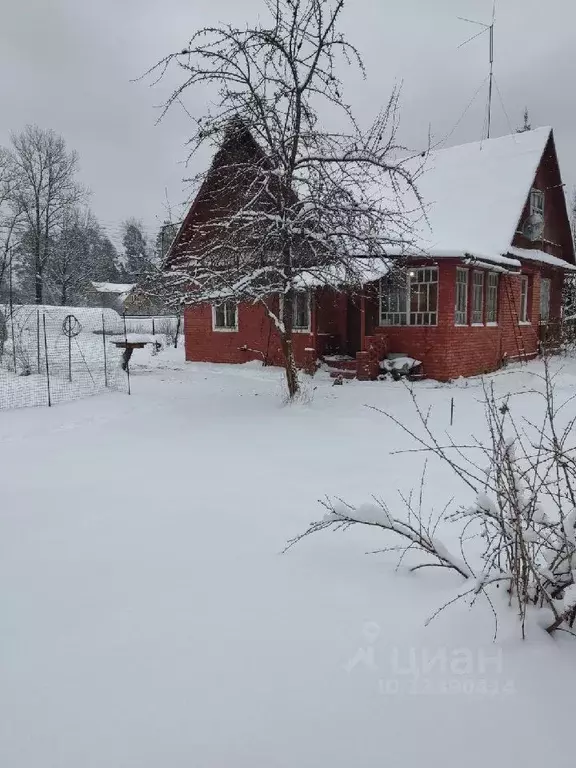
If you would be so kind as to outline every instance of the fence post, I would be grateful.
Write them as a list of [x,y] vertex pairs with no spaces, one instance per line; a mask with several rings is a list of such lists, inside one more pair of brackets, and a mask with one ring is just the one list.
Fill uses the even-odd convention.
[[125,312],[123,316],[124,327],[125,343],[126,344],[125,351],[127,353],[126,361],[127,385],[128,385],[128,395],[131,395],[130,369],[130,356],[128,355],[127,336],[126,317]]
[[450,417],[450,426],[453,426],[454,414],[454,397],[451,398]]
[[104,371],[105,387],[108,387],[107,370],[107,359],[106,342],[106,338],[105,321],[104,314],[102,311],[102,331],[103,345],[104,367]]
[[41,310],[37,309],[37,373],[40,374],[40,369],[41,365],[40,358],[40,311]]
[[152,317],[152,335],[155,336],[155,319],[156,318]]
[[50,380],[50,376],[48,355],[47,340],[46,327],[45,312],[43,315],[43,331],[44,341],[45,361],[47,384],[48,406],[51,407],[51,397]]
[[72,382],[72,354],[71,350],[72,346],[72,338],[71,334],[72,330],[72,323],[70,319],[69,321],[68,344],[68,352],[69,374],[69,381]]

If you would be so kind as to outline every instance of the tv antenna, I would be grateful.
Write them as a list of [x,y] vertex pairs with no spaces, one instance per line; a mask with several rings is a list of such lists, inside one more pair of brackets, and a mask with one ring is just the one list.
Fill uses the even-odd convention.
[[487,138],[490,138],[492,104],[493,85],[494,81],[493,69],[494,57],[494,30],[495,22],[496,0],[493,0],[492,19],[490,24],[462,17],[457,17],[462,21],[482,27],[482,29],[459,45],[458,48],[461,48],[475,39],[487,33],[489,34],[489,77],[488,96],[487,119]]

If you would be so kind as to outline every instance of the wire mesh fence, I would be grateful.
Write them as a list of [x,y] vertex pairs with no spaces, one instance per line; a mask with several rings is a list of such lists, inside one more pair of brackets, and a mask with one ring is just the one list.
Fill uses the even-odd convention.
[[52,405],[110,390],[129,392],[129,372],[121,367],[125,348],[117,346],[127,337],[123,319],[114,310],[42,306],[0,306],[0,409],[30,406]]

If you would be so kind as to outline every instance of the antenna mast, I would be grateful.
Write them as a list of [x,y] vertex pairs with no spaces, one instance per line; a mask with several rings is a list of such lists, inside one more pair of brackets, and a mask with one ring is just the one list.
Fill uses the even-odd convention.
[[462,21],[483,27],[482,30],[468,39],[457,47],[460,48],[487,32],[489,33],[489,78],[488,94],[487,117],[487,138],[490,139],[491,123],[493,86],[494,76],[494,32],[495,20],[496,0],[493,0],[492,20],[490,24],[487,24],[466,18],[462,17],[457,17]]

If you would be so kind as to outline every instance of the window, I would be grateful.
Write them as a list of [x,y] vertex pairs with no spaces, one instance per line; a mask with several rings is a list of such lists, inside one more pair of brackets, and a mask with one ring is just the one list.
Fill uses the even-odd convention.
[[456,273],[456,286],[455,309],[455,325],[467,325],[468,294],[468,270],[463,268],[457,268]]
[[381,325],[394,326],[408,324],[407,307],[407,299],[408,293],[407,284],[408,276],[404,273],[394,273],[382,279],[380,285],[380,319]]
[[293,330],[298,331],[310,331],[310,294],[307,292],[296,292],[293,297]]
[[540,288],[540,318],[541,322],[546,322],[549,320],[550,312],[550,297],[551,283],[550,279],[541,279]]
[[490,272],[487,279],[486,304],[486,324],[497,324],[498,304],[498,292],[499,278],[498,273]]
[[544,217],[544,192],[540,190],[536,189],[532,189],[530,196],[530,215],[537,214]]
[[521,275],[521,284],[520,307],[520,322],[528,322],[528,284],[529,280],[527,275]]
[[437,325],[438,297],[438,270],[435,266],[431,268],[411,268],[406,276],[396,273],[380,282],[380,324],[385,325]]
[[218,331],[238,331],[237,316],[237,305],[231,301],[212,307],[213,315],[213,330]]
[[480,271],[473,271],[472,292],[472,312],[471,323],[474,325],[478,325],[483,323],[483,312],[484,290],[484,272]]

